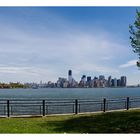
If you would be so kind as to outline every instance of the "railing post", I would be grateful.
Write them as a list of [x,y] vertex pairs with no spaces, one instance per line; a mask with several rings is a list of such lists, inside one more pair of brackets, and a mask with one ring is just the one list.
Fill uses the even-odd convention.
[[45,116],[45,100],[43,100],[42,104],[43,102],[43,116]]
[[106,110],[106,98],[104,98],[103,101],[103,112],[107,111]]
[[10,102],[11,101],[7,100],[7,117],[10,117]]
[[75,114],[78,114],[78,100],[76,98],[75,103]]
[[129,97],[127,97],[127,100],[126,109],[129,110]]

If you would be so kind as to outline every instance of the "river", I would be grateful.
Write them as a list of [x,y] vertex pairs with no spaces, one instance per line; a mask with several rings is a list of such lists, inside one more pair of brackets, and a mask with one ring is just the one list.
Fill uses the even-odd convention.
[[140,97],[140,88],[41,88],[39,89],[0,89],[0,98],[10,98],[8,99],[15,98],[29,98],[27,99],[34,98],[38,99],[43,98],[45,99],[50,98],[60,98],[77,99],[91,99],[108,98],[117,98],[134,97]]

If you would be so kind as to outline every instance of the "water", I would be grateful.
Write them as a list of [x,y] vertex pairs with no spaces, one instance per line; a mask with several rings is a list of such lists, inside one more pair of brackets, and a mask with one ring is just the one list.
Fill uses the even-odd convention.
[[[106,110],[126,109],[127,107],[127,97],[130,97],[129,106],[131,108],[136,108],[140,107],[140,92],[140,88],[72,88],[47,88],[43,89],[0,89],[0,116],[8,116],[8,111],[10,115],[10,116],[15,115],[42,115],[45,108],[45,114],[56,114],[71,113],[80,112],[87,112],[104,111],[104,105]],[[107,98],[106,103],[103,102],[103,98]],[[7,100],[10,100],[9,107],[8,106]],[[75,99],[79,99],[77,105]],[[43,106],[43,100],[45,100],[45,104]],[[139,97],[139,98],[135,98],[135,97]],[[76,107],[77,106],[77,110]]]
[[96,99],[94,100],[101,98],[118,98],[135,97],[140,97],[140,88],[43,88],[45,89],[41,88],[43,89],[0,89],[0,98],[9,98],[7,99],[16,98],[29,98],[27,99],[34,98],[38,99],[42,98],[44,99],[53,98],[60,98],[77,99]]

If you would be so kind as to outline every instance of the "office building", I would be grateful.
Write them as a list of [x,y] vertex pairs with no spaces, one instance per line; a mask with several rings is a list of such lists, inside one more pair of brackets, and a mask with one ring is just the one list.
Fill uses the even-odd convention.
[[108,87],[111,87],[112,85],[112,79],[110,75],[108,78]]
[[88,75],[87,80],[86,86],[88,87],[92,87],[91,76],[89,76]]
[[73,80],[72,75],[72,70],[69,70],[68,73],[68,81],[71,85],[72,82],[72,78]]
[[85,84],[86,82],[86,75],[83,75],[81,78],[81,79]]
[[83,75],[81,78],[80,84],[79,82],[80,87],[85,87],[86,85],[86,75]]
[[100,75],[99,78],[99,80],[105,80],[105,76],[104,75]]
[[119,88],[121,84],[121,80],[119,78],[117,81],[117,85]]
[[88,76],[87,78],[87,82],[90,82],[91,80],[91,76]]
[[121,76],[121,80],[120,78],[121,82],[121,87],[125,87],[127,82],[127,80],[126,76]]
[[111,83],[110,87],[114,87],[114,79],[111,79]]
[[118,79],[114,78],[114,87],[117,87],[117,80]]

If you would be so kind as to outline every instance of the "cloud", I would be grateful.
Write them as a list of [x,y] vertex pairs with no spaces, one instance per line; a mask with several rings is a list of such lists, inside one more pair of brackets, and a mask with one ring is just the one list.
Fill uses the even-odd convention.
[[40,80],[44,80],[44,82],[46,82],[50,80],[50,79],[54,81],[54,82],[58,79],[53,79],[59,75],[56,75],[56,71],[50,70],[46,68],[32,67],[34,66],[30,67],[16,66],[0,66],[0,73],[1,81],[4,81],[9,82],[9,79],[11,79],[16,82],[16,81],[27,82],[27,81],[31,82],[31,81],[35,82],[39,82]]
[[127,62],[128,63],[122,64],[118,67],[122,68],[126,68],[134,66],[136,66],[136,64],[137,60],[131,60]]
[[[85,30],[80,27],[72,25],[66,21],[53,15],[49,21],[49,24],[41,26],[43,30],[39,31],[41,25],[37,26],[34,22],[34,26],[39,28],[35,29],[36,28],[30,26],[30,30],[25,24],[23,29],[19,26],[14,23],[9,25],[8,23],[4,24],[0,24],[0,61],[0,72],[1,78],[5,79],[5,77],[8,73],[7,79],[11,77],[12,79],[17,80],[23,81],[42,80],[51,80],[56,81],[59,76],[63,76],[66,77],[68,69],[72,69],[75,73],[75,77],[78,79],[80,78],[82,73],[93,73],[94,75],[99,74],[106,74],[110,75],[117,74],[120,72],[117,68],[118,64],[126,59],[130,55],[128,45],[120,41],[116,38],[114,39],[112,34],[108,31],[102,30],[98,28],[94,27],[89,31]],[[127,63],[129,64],[120,65],[120,68],[127,67],[133,62]],[[53,21],[53,25],[51,27],[51,21]],[[57,29],[56,29],[55,25],[57,25]]]
[[36,76],[37,74],[37,73],[33,68],[29,67],[18,67],[14,66],[16,67],[6,66],[0,66],[0,73],[3,74],[1,73],[5,74],[9,73],[10,74],[26,74]]
[[[67,76],[63,74],[69,69],[80,71],[80,73],[77,73],[76,78],[81,77],[81,74],[85,72],[89,73],[100,74],[112,74],[119,73],[114,64],[115,63],[114,58],[120,56],[118,59],[125,57],[124,52],[128,51],[124,45],[119,42],[115,42],[109,34],[104,31],[100,31],[100,35],[95,33],[99,31],[94,29],[94,34],[85,31],[81,31],[74,29],[71,34],[69,30],[72,29],[62,30],[61,32],[57,32],[53,34],[46,33],[46,36],[42,36],[31,34],[20,29],[14,29],[10,30],[8,35],[4,37],[7,38],[7,42],[2,42],[0,43],[2,47],[0,49],[0,64],[7,64],[8,68],[4,67],[0,68],[0,72],[4,74],[9,73],[15,73],[15,77],[20,80],[21,74],[26,76],[29,75],[30,79],[34,79],[33,76],[35,76],[41,79],[45,77],[48,80],[56,80],[58,76]],[[10,39],[9,34],[14,34]],[[121,53],[120,51],[121,48]]]

